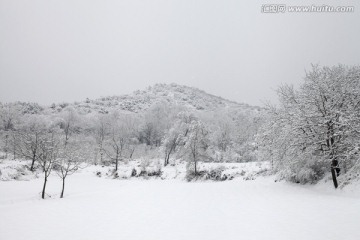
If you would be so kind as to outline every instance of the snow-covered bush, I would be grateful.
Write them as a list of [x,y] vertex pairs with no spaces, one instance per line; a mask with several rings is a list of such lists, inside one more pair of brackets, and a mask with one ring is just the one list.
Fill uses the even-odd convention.
[[211,169],[210,170],[206,172],[205,178],[206,180],[223,181],[228,179],[228,176],[223,174],[224,170],[226,169],[225,166],[218,166],[218,167]]
[[293,182],[302,184],[311,183],[315,183],[323,177],[324,173],[325,172],[321,172],[321,174],[318,173],[313,169],[309,166],[310,167],[303,167],[298,169],[296,168],[289,168],[283,169],[278,172],[278,180],[285,179],[285,180]]
[[348,185],[353,182],[357,182],[360,181],[360,158],[357,158],[357,160],[353,167],[348,170],[345,174],[342,175],[341,174],[339,179],[340,185],[341,188],[346,187],[344,186]]
[[283,156],[283,158],[273,164],[273,168],[272,171],[278,174],[278,180],[284,179],[285,180],[297,183],[305,184],[308,183],[315,183],[321,179],[322,179],[325,174],[328,170],[329,161],[325,159],[318,156],[315,156],[310,153],[304,153],[297,155],[287,152],[288,155]]
[[189,182],[191,181],[204,180],[205,177],[207,173],[206,171],[198,171],[195,173],[196,172],[192,170],[188,170],[186,171],[185,180]]
[[141,172],[146,172],[146,170],[150,165],[150,160],[147,158],[141,158],[140,161],[140,166]]
[[[161,176],[162,165],[158,159],[152,160],[146,158],[142,158],[144,159],[141,159],[140,168],[140,173],[136,173],[135,176],[143,176],[147,177],[154,176]],[[133,171],[137,171],[135,168]]]
[[209,169],[203,169],[199,171],[195,174],[195,172],[188,168],[186,172],[185,179],[188,181],[207,180],[218,181],[232,180],[236,175],[240,175],[235,172],[226,172],[227,168],[225,166],[221,165],[220,166],[212,167]]
[[30,168],[27,166],[28,162],[26,161],[8,160],[4,160],[0,165],[0,181],[22,180],[28,180],[32,179],[37,178],[37,173],[38,175],[40,169],[35,168],[34,172],[30,171]]

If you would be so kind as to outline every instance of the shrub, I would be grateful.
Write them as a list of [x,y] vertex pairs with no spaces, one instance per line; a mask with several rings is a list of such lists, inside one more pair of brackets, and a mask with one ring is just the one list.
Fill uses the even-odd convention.
[[206,172],[205,179],[209,180],[220,181],[224,181],[228,179],[228,176],[224,174],[223,173],[225,169],[225,167],[224,166],[220,166],[215,168],[210,170],[211,171]]
[[161,163],[157,160],[151,162],[149,159],[142,159],[140,165],[140,174],[139,172],[138,174],[136,169],[133,169],[132,175],[135,174],[135,176],[142,176],[146,177],[155,176],[161,176],[162,172],[162,167]]
[[189,168],[187,169],[185,179],[188,181],[207,180],[220,181],[230,180],[234,177],[226,174],[224,174],[224,172],[226,168],[223,166],[219,166],[212,169],[208,170],[197,171],[196,175],[195,172]]
[[315,183],[321,179],[324,175],[326,171],[326,163],[318,160],[311,159],[306,161],[303,157],[301,160],[285,166],[278,168],[278,176],[279,180],[284,179],[291,182],[303,184],[311,183]]
[[195,172],[193,170],[187,169],[185,178],[188,182],[193,181],[200,180],[204,179],[204,178],[207,173],[206,171],[197,171],[196,175]]

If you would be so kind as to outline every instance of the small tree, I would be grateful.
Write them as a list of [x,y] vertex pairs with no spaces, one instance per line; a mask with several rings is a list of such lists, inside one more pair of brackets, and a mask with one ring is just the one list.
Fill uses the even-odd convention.
[[59,145],[60,141],[57,137],[55,132],[49,132],[51,133],[47,133],[47,135],[39,144],[39,150],[38,161],[43,171],[44,175],[44,180],[42,192],[42,199],[46,198],[45,197],[46,183],[47,185],[48,178],[54,166],[57,162],[59,155]]
[[131,156],[134,149],[129,147],[132,142],[134,131],[134,122],[132,116],[126,114],[122,114],[115,112],[110,115],[109,124],[108,137],[105,142],[104,151],[109,158],[113,161],[115,161],[115,171],[119,170],[118,169],[118,163],[122,158],[124,154],[125,150],[129,148]]
[[77,113],[73,108],[68,107],[65,109],[60,114],[60,128],[62,129],[64,138],[64,144],[66,145],[68,142],[71,136],[79,130],[79,124],[78,124],[80,119]]
[[96,142],[98,146],[98,151],[100,155],[100,163],[102,164],[104,160],[104,144],[109,131],[109,120],[108,116],[101,114],[99,114],[95,120],[94,125],[95,123],[94,130],[94,135]]
[[198,170],[197,165],[199,160],[206,158],[207,154],[206,151],[209,145],[208,135],[208,131],[204,125],[201,121],[193,121],[190,126],[189,134],[188,135],[186,139],[186,143],[184,147],[185,149],[188,154],[189,160],[189,167],[194,166],[193,171],[194,169],[194,174],[197,175],[198,174]]
[[179,147],[184,145],[185,141],[185,139],[187,136],[189,132],[192,121],[196,120],[195,116],[192,114],[188,112],[181,112],[179,113],[178,113],[171,128],[168,130],[163,139],[162,144],[161,150],[164,154],[164,166],[165,166],[170,163],[169,162],[170,156],[174,153],[180,149]]
[[177,147],[182,141],[183,136],[179,130],[181,130],[174,127],[167,132],[163,140],[162,147],[163,148],[161,148],[164,154],[164,166],[167,166],[169,163],[170,155],[174,152],[176,151]]
[[62,188],[60,198],[63,198],[64,194],[65,186],[65,181],[67,177],[67,176],[71,175],[77,171],[78,169],[79,171],[80,166],[85,160],[88,154],[87,153],[87,149],[81,148],[79,143],[77,142],[71,142],[71,141],[62,147],[59,159],[56,163],[55,167],[57,175],[61,178],[62,182]]
[[16,132],[15,136],[13,137],[17,140],[13,140],[18,143],[16,146],[15,150],[19,156],[21,156],[27,159],[31,159],[31,163],[30,170],[33,171],[35,162],[37,161],[40,153],[40,145],[45,139],[47,133],[47,129],[49,124],[46,121],[43,116],[28,115],[24,117],[24,122]]

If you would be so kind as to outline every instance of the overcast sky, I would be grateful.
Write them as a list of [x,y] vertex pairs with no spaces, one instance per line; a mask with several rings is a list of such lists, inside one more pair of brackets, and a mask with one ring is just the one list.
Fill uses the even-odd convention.
[[280,3],[285,1],[197,0],[66,0],[59,1],[47,0],[0,0],[0,101],[6,102],[19,100],[50,104],[54,102],[75,101],[104,96],[125,94],[158,83],[176,83],[196,87],[231,100],[259,105],[265,100],[276,100],[274,90],[280,83],[289,83],[298,84],[303,78],[305,69],[309,69],[311,63],[318,63],[322,65],[351,64],[360,64],[360,1],[301,1],[295,0],[287,1],[288,5],[324,4],[336,6],[340,5],[355,6],[355,13],[290,13],[268,14],[261,13],[262,4],[273,2]]

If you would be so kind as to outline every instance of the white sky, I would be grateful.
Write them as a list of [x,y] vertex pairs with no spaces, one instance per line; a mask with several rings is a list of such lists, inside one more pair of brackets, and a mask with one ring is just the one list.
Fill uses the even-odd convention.
[[304,75],[304,70],[309,68],[311,63],[318,63],[323,65],[348,64],[360,64],[360,1],[303,1],[295,0],[287,1],[288,5],[316,4],[355,6],[355,13],[299,13],[265,14],[261,13],[262,4],[274,2],[280,3],[285,1],[197,0],[67,0],[0,0],[0,101],[29,101],[49,104],[56,102],[81,100],[109,95],[120,95],[158,83],[176,83],[197,87],[213,94],[237,101],[258,105],[264,100],[276,100],[274,89],[282,82],[298,84]]

